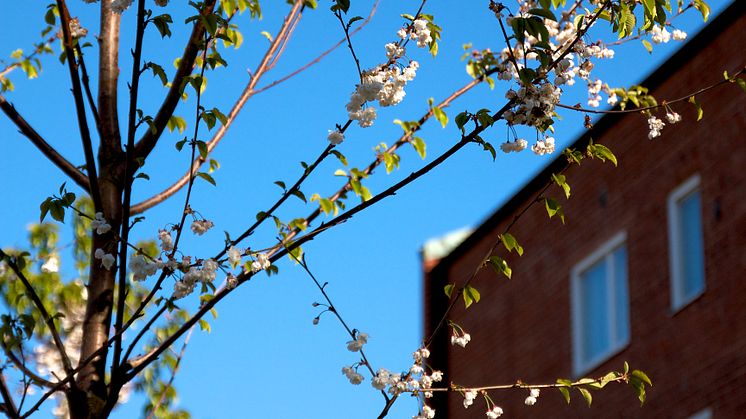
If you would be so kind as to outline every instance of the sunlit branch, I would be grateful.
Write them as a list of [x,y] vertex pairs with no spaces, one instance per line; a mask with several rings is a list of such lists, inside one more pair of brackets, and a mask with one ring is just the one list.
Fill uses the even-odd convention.
[[[134,158],[146,158],[155,146],[159,138],[166,126],[169,119],[172,115],[181,97],[184,83],[186,79],[192,72],[195,61],[202,45],[202,39],[205,32],[205,28],[201,19],[196,19],[191,33],[179,62],[179,66],[176,73],[171,81],[171,86],[161,106],[153,120],[151,129],[146,130],[142,137],[136,142]],[[199,15],[206,16],[212,13],[216,4],[216,0],[206,0]],[[133,211],[134,214],[138,213]]]
[[737,77],[745,73],[746,73],[746,68],[742,68],[726,79],[720,80],[718,82],[681,97],[672,100],[662,101],[661,104],[644,107],[623,110],[619,109],[605,110],[592,109],[584,108],[579,105],[567,105],[559,103],[554,106],[585,113],[602,114],[622,114],[635,113],[662,108],[672,104],[687,101],[691,98],[711,90],[726,83],[730,83]]
[[87,192],[90,192],[88,177],[60,154],[48,143],[40,136],[16,110],[14,106],[10,103],[0,94],[0,107],[3,111],[16,126],[22,134],[30,140],[32,144],[38,148],[44,155],[49,160],[59,168],[77,184]]
[[73,95],[76,109],[77,119],[82,141],[86,163],[86,168],[90,184],[90,192],[96,211],[102,211],[102,203],[98,184],[96,162],[93,152],[92,143],[87,121],[86,113],[81,85],[78,75],[77,63],[73,47],[74,43],[69,27],[70,17],[64,0],[57,0],[57,5],[60,15],[63,38],[63,44],[71,80]]
[[[262,76],[269,70],[268,66],[271,60],[277,60],[279,56],[278,49],[282,43],[286,42],[290,34],[291,23],[299,19],[304,3],[300,1],[295,4],[284,20],[280,29],[242,93],[227,116],[226,122],[220,126],[211,140],[207,142],[208,155],[218,145],[250,97],[255,94],[255,88]],[[188,183],[190,178],[194,176],[207,159],[201,157],[194,159],[189,171],[175,183],[163,191],[144,201],[132,206],[131,211],[132,215],[141,213],[164,201],[177,192]]]

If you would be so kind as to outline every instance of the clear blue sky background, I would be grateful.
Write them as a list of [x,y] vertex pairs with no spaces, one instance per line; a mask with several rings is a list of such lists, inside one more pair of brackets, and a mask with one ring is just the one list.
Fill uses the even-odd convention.
[[[318,327],[311,324],[319,310],[310,306],[322,296],[300,269],[283,259],[278,277],[259,276],[237,290],[219,306],[219,317],[209,334],[197,331],[192,338],[176,381],[180,404],[198,418],[256,417],[261,418],[342,418],[375,416],[384,405],[380,395],[370,387],[369,376],[361,386],[351,386],[339,371],[359,359],[344,348],[348,337],[331,315],[324,315]],[[424,241],[466,226],[476,226],[554,156],[538,157],[527,151],[517,155],[499,154],[496,162],[478,146],[469,146],[423,179],[306,246],[307,260],[350,325],[371,334],[366,349],[374,368],[407,369],[422,337],[421,265],[419,251]],[[213,156],[221,163],[216,188],[202,181],[196,184],[191,206],[216,224],[216,228],[198,240],[188,234],[182,251],[205,258],[221,246],[225,229],[236,235],[252,222],[256,213],[269,207],[281,192],[272,182],[280,179],[289,184],[301,173],[300,160],[311,161],[326,145],[326,130],[346,121],[345,105],[358,77],[347,49],[339,48],[322,62],[292,80],[251,99]],[[401,132],[392,119],[415,120],[425,112],[429,96],[438,101],[471,80],[464,71],[462,43],[473,42],[476,48],[503,48],[495,22],[483,2],[429,2],[425,8],[444,29],[437,59],[411,45],[407,55],[421,63],[417,78],[408,86],[406,99],[400,106],[381,110],[374,126],[364,130],[353,125],[340,149],[354,166],[363,167],[374,157],[373,147],[381,141],[392,144]],[[28,224],[38,219],[38,205],[67,179],[2,117],[0,121],[0,177],[3,181],[3,205],[0,209],[0,247],[25,247]],[[45,56],[40,78],[25,81],[19,70],[11,76],[17,88],[5,96],[51,144],[76,165],[83,162],[67,70],[52,56]],[[224,52],[230,66],[211,73],[203,104],[218,107],[226,113],[247,82],[247,68],[254,68],[268,41],[259,32],[275,33],[289,7],[282,2],[263,1],[264,19],[250,22],[247,14],[239,18],[246,43],[238,50]],[[323,1],[320,10],[306,12],[277,67],[265,77],[263,85],[294,70],[336,42],[343,33]],[[403,21],[398,14],[415,12],[419,1],[382,1],[371,23],[353,41],[364,69],[385,59],[383,45],[393,40]],[[617,48],[616,59],[598,65],[594,74],[613,86],[627,86],[641,80],[681,44],[656,45],[651,57],[638,41]],[[43,26],[44,2],[25,2],[6,7],[0,37],[0,56],[8,57],[15,48],[30,50]],[[187,152],[177,153],[173,145],[179,138],[176,134],[164,136],[144,169],[151,181],[136,181],[135,201],[143,200],[180,177],[190,163]],[[166,11],[174,16],[173,37],[162,42],[152,29],[147,36],[144,57],[161,64],[172,75],[172,61],[180,54],[187,35],[182,23],[187,12],[173,1]],[[158,227],[177,222],[184,196],[181,192],[159,207],[146,213],[147,220],[135,229],[136,239],[155,238]],[[452,119],[460,110],[501,107],[507,84],[502,83],[493,91],[481,85],[447,110]],[[135,10],[124,13],[122,34],[120,108],[124,127],[130,66],[128,51],[133,42]],[[375,194],[424,164],[410,147],[403,148],[401,169],[387,176],[382,169],[365,184]],[[303,188],[306,195],[332,193],[342,184],[332,173],[342,165],[331,158]],[[431,159],[459,139],[456,128],[429,124],[422,132]],[[565,113],[557,128],[558,150],[582,133],[582,116]],[[139,107],[152,115],[166,90],[146,73]],[[68,6],[89,30],[88,41],[95,42],[98,6],[72,0]],[[114,418],[138,417],[143,399],[136,396],[114,413]],[[692,36],[703,23],[694,10],[674,22]],[[306,214],[314,207],[297,201],[277,214],[286,221]],[[403,397],[389,417],[407,417],[416,413],[417,402]],[[259,231],[247,244],[259,249],[275,242],[272,228]],[[579,82],[562,103],[585,103],[585,87]],[[484,137],[497,146],[506,139],[506,129],[499,124]],[[373,1],[355,1],[349,15],[367,15]],[[96,48],[87,49],[89,72],[96,74]],[[176,111],[190,121],[194,108],[188,102]],[[69,255],[63,254],[63,273],[74,275]],[[728,3],[713,0],[713,17]],[[66,226],[61,226],[64,244],[72,238]],[[44,406],[40,416],[51,415],[51,405]]]

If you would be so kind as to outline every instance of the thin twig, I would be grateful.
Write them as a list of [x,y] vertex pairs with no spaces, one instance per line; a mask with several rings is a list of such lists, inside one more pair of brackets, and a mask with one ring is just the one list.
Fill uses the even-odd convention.
[[6,382],[4,370],[0,370],[0,393],[4,402],[3,404],[4,408],[3,411],[7,414],[9,418],[19,418],[19,413]]
[[179,370],[180,364],[184,355],[186,349],[195,327],[192,327],[187,334],[183,343],[180,351],[178,355],[170,377],[166,385],[163,389],[161,396],[156,404],[154,405],[146,419],[152,419],[156,413],[159,407],[162,405],[166,398],[166,394],[169,388],[171,388],[173,384],[176,375]]
[[63,44],[71,80],[73,96],[76,109],[77,119],[84,151],[86,163],[86,169],[90,185],[90,194],[97,212],[103,211],[97,175],[96,161],[93,153],[92,142],[88,126],[85,107],[81,85],[78,75],[77,63],[74,51],[73,46],[76,41],[72,38],[69,27],[70,16],[64,0],[57,0],[57,6],[59,11],[63,36]]
[[[289,36],[289,26],[300,14],[303,2],[297,2],[285,18],[283,24],[245,88],[227,116],[226,122],[220,126],[211,140],[206,143],[208,154],[218,145],[250,97],[256,93],[254,89],[263,75],[268,71],[268,64],[272,59],[276,60],[279,55],[277,51],[281,42]],[[179,180],[163,191],[137,204],[133,205],[131,211],[133,215],[141,213],[164,201],[177,192],[188,183],[190,179],[207,160],[201,156],[194,160],[188,171]]]

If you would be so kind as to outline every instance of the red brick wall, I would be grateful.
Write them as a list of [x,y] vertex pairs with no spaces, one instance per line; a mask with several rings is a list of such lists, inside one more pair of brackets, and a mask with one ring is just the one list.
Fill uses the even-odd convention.
[[[638,114],[625,115],[596,141],[608,145],[619,158],[619,167],[590,160],[568,170],[567,177],[572,187],[572,197],[568,202],[556,186],[549,192],[563,204],[567,224],[548,219],[542,204],[533,206],[511,231],[527,251],[522,259],[513,254],[506,257],[514,271],[512,281],[483,269],[475,283],[483,299],[466,312],[460,303],[451,318],[470,332],[473,341],[464,349],[448,345],[448,329],[433,346],[433,363],[447,371],[446,382],[474,386],[516,382],[544,383],[572,375],[572,349],[570,299],[570,269],[620,230],[627,233],[630,304],[630,343],[624,350],[585,376],[599,376],[610,370],[620,370],[624,360],[647,373],[654,382],[642,409],[630,388],[616,384],[594,394],[593,408],[588,409],[577,392],[573,394],[573,403],[568,407],[558,391],[545,390],[533,408],[522,405],[528,391],[492,391],[491,396],[510,417],[618,417],[683,418],[710,406],[715,418],[746,417],[746,94],[732,83],[697,97],[705,109],[704,119],[697,123],[693,107],[685,102],[671,106],[685,118],[680,124],[666,126],[661,137],[648,141],[646,119]],[[706,293],[675,314],[671,314],[666,201],[668,194],[690,176],[700,173],[705,251]],[[652,92],[659,99],[678,98],[695,88],[721,81],[723,69],[732,73],[746,65],[744,38],[746,19],[742,13],[736,22],[684,64]],[[443,284],[465,280],[512,216],[508,217],[476,244],[446,266],[437,267],[425,278],[426,334],[445,305]],[[435,400],[439,418],[484,417],[485,406],[480,400],[465,411],[460,394],[450,394],[448,404]]]

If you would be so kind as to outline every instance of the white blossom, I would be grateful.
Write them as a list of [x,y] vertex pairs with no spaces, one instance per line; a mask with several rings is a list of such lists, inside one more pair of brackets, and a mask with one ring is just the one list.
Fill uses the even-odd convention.
[[252,262],[251,267],[251,272],[254,273],[264,270],[268,269],[271,265],[271,261],[266,253],[260,253],[255,255],[256,260]]
[[393,61],[403,56],[405,52],[404,48],[399,46],[395,43],[389,43],[385,45],[386,55],[389,61]]
[[685,40],[687,37],[687,33],[681,30],[677,29],[676,29],[672,31],[671,36],[674,40],[679,41]]
[[165,252],[173,251],[173,242],[171,234],[168,230],[159,230],[158,237],[159,235],[160,245],[161,249]]
[[681,117],[678,113],[670,111],[671,112],[667,112],[666,117],[667,121],[671,124],[673,124],[681,121]]
[[532,146],[532,150],[535,154],[540,155],[550,154],[554,152],[555,148],[555,141],[553,137],[547,137],[543,140],[539,140]]
[[213,222],[206,220],[194,220],[191,226],[191,230],[194,234],[198,235],[202,235],[214,226]]
[[660,27],[662,26],[655,25],[650,32],[652,36],[651,40],[656,44],[665,43],[669,42],[671,36],[665,27]]
[[343,133],[337,130],[332,131],[330,130],[327,138],[330,143],[336,145],[341,144],[344,140],[345,138]]
[[427,26],[428,22],[424,19],[416,19],[413,23],[413,32],[410,33],[410,38],[416,40],[418,47],[422,48],[427,46],[432,41],[431,32]]
[[110,231],[111,227],[106,220],[101,212],[97,212],[95,215],[94,220],[91,221],[91,228],[95,229],[97,234],[101,235],[106,233],[106,232]]
[[417,416],[413,416],[413,419],[431,419],[435,417],[435,410],[430,407],[426,405],[423,405],[421,410],[419,414]]
[[476,390],[469,390],[465,392],[464,393],[464,397],[463,404],[464,408],[467,408],[473,404],[474,400],[477,396],[477,394],[478,394]]
[[231,265],[235,267],[236,266],[240,263],[242,255],[242,253],[239,249],[234,246],[231,246],[228,250],[227,255],[228,253],[228,258]]
[[470,342],[471,338],[470,339],[470,334],[466,333],[465,332],[462,336],[452,335],[451,338],[451,344],[454,345],[458,345],[462,347],[463,348]]
[[663,121],[658,118],[654,116],[650,116],[648,120],[649,131],[648,138],[651,139],[655,138],[661,135],[661,131],[665,125]]
[[501,150],[506,153],[515,152],[519,152],[527,148],[527,144],[528,144],[526,140],[521,138],[514,141],[508,141],[500,145]]
[[51,254],[47,259],[41,267],[42,272],[47,273],[55,273],[59,272],[59,257],[55,254]]
[[144,255],[139,254],[131,257],[128,264],[129,269],[133,276],[133,281],[140,281],[145,280],[149,276],[154,275],[158,269],[158,264],[150,262],[146,259]]
[[503,413],[503,409],[498,406],[494,406],[491,410],[486,412],[486,415],[488,419],[496,419],[500,417]]
[[357,352],[361,350],[363,346],[367,343],[368,335],[367,333],[358,333],[355,339],[347,342],[347,349],[352,352]]
[[356,385],[358,385],[363,381],[364,377],[360,374],[353,368],[351,367],[346,366],[342,368],[342,373],[347,377],[351,384]]
[[540,393],[540,389],[530,389],[530,393],[528,397],[525,399],[524,403],[528,406],[532,406],[536,403]]
[[189,283],[182,280],[175,282],[174,287],[173,299],[180,299],[192,293],[195,287],[195,283]]
[[105,252],[104,250],[99,248],[94,253],[94,257],[101,260],[101,264],[105,269],[110,270],[114,263],[115,259],[113,255]]

